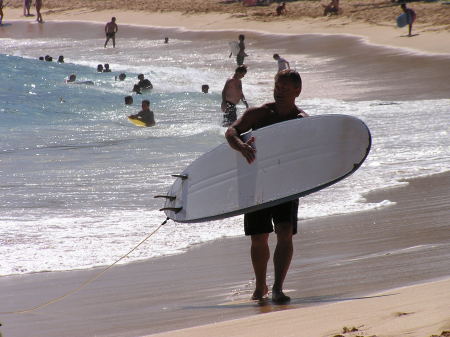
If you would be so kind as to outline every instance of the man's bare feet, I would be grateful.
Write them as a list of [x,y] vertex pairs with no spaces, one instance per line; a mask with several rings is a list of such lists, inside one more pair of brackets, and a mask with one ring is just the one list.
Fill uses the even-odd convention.
[[272,289],[272,302],[276,303],[277,304],[286,304],[290,302],[290,297],[284,294],[282,290],[280,290]]
[[253,300],[258,300],[258,301],[266,299],[268,295],[268,287],[266,286],[265,285],[262,291],[257,289],[256,288],[251,298]]

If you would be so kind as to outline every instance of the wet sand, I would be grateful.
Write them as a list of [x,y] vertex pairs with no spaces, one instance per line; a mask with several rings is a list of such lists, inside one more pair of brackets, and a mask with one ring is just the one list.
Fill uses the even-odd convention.
[[[43,336],[47,337],[74,336],[138,336],[252,316],[271,312],[295,309],[357,299],[383,290],[450,277],[450,221],[449,202],[450,172],[443,174],[413,180],[406,186],[372,193],[366,197],[368,201],[392,200],[396,205],[368,212],[301,221],[300,235],[295,236],[295,254],[285,287],[292,300],[290,305],[278,306],[267,303],[261,306],[248,300],[253,289],[248,238],[239,238],[219,240],[193,248],[184,254],[115,267],[92,284],[59,302],[30,313],[0,315],[3,337]],[[31,307],[73,290],[101,269],[85,271],[53,272],[19,276],[4,277],[0,278],[0,311],[13,311]],[[152,249],[150,240],[145,249]],[[172,221],[166,226],[177,226]],[[441,301],[448,301],[444,296]]]

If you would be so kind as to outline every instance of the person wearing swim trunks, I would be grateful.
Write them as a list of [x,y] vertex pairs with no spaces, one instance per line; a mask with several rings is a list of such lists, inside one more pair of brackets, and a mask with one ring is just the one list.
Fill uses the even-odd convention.
[[[268,295],[268,288],[266,278],[267,265],[270,257],[270,250],[268,242],[269,234],[275,230],[277,241],[273,259],[275,276],[272,288],[272,302],[279,304],[284,304],[290,302],[290,297],[284,294],[283,286],[293,255],[293,245],[292,238],[297,232],[297,221],[298,199],[257,211],[245,214],[244,219],[244,228],[245,234],[251,237],[251,258],[256,280],[255,289],[252,296],[252,300],[264,300]],[[257,154],[254,146],[259,141],[252,136],[246,143],[239,136],[250,130],[255,130],[273,124],[293,119],[307,117],[306,113],[295,105],[295,101],[302,91],[302,81],[298,72],[288,68],[278,73],[275,78],[274,96],[275,102],[265,104],[259,107],[247,109],[244,114],[227,129],[225,136],[230,146],[237,151],[241,153],[250,165],[254,162]]]
[[236,68],[233,77],[227,80],[222,91],[222,98],[221,109],[223,113],[223,120],[222,125],[226,127],[230,126],[237,118],[237,111],[236,106],[241,99],[248,109],[248,104],[243,93],[241,80],[247,72],[247,68],[244,64]]
[[111,21],[106,24],[105,26],[106,40],[104,46],[106,49],[107,43],[108,43],[111,38],[113,43],[113,48],[115,48],[115,34],[117,33],[118,29],[118,27],[116,23],[116,18],[114,17],[112,17]]

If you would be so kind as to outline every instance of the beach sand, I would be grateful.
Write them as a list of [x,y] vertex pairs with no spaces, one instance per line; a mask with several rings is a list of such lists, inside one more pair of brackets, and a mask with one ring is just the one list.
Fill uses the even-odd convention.
[[[395,205],[367,212],[300,221],[300,235],[295,236],[295,254],[285,287],[292,300],[291,305],[275,306],[269,302],[261,305],[248,300],[253,289],[248,237],[225,239],[194,247],[184,254],[114,267],[99,279],[78,292],[44,308],[24,314],[0,314],[2,337],[140,336],[186,328],[193,328],[167,334],[176,336],[333,336],[342,333],[343,326],[357,327],[360,331],[346,336],[408,336],[427,337],[450,329],[450,236],[449,229],[450,177],[448,173],[412,180],[407,186],[370,193],[366,198],[368,202],[395,201]],[[450,54],[449,33],[446,29],[431,30],[429,25],[424,23],[419,35],[412,38],[404,37],[405,32],[388,25],[376,25],[346,17],[332,18],[309,17],[298,19],[289,17],[279,21],[250,20],[232,13],[217,12],[202,14],[171,12],[156,13],[82,8],[62,11],[56,9],[44,11],[44,20],[85,20],[104,23],[114,15],[118,17],[118,23],[163,26],[175,26],[198,30],[264,31],[274,33],[350,34],[360,36],[368,42],[387,46],[407,48],[415,53],[446,53],[428,58],[426,85],[428,91],[415,90],[415,82],[406,88],[393,80],[388,87],[372,96],[368,92],[364,98],[383,97],[390,99],[448,98],[448,69],[436,67],[435,62],[446,63]],[[0,311],[14,311],[29,308],[72,291],[102,269],[41,273],[0,278]],[[5,20],[35,20],[22,17],[22,10],[7,7]],[[327,48],[342,49],[343,55],[351,56],[351,50],[337,46],[327,45],[316,53],[326,53]],[[392,76],[404,81],[408,70],[391,69]],[[414,62],[407,65],[416,78],[424,77]],[[387,66],[374,63],[369,72],[375,74]],[[369,88],[381,87],[383,82],[368,83]],[[354,69],[354,76],[360,76],[363,65]],[[1,26],[0,34],[15,26]],[[418,54],[416,62],[422,66],[423,57]],[[142,249],[152,249],[150,241]],[[165,226],[177,226],[172,221]],[[344,35],[337,40],[346,41]]]

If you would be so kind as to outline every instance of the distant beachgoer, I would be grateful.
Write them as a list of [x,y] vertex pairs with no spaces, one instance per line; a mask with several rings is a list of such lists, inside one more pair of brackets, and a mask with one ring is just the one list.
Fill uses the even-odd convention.
[[154,115],[153,111],[150,110],[150,101],[148,100],[143,100],[142,103],[142,109],[138,114],[127,116],[131,119],[136,119],[141,121],[145,123],[147,127],[153,126],[157,123],[155,123]]
[[246,75],[247,71],[247,67],[245,65],[241,65],[236,68],[233,77],[227,80],[222,91],[222,98],[221,109],[223,113],[223,119],[222,126],[230,126],[237,118],[237,113],[236,106],[241,99],[248,109],[248,104],[243,93],[241,79]]
[[75,74],[71,74],[67,80],[66,79],[66,83],[72,83],[76,81],[76,76]]
[[42,0],[35,0],[35,5],[37,17],[36,20],[37,22],[42,23],[44,22],[40,11],[41,11],[42,5]]
[[51,56],[47,55],[45,57],[45,61],[52,62],[53,60],[53,58]]
[[132,90],[132,92],[135,92],[137,94],[142,94],[140,86],[137,84],[135,84]]
[[23,15],[26,16],[31,16],[30,12],[31,4],[31,0],[24,0],[23,9]]
[[327,5],[321,5],[324,7],[324,11],[323,15],[326,16],[329,14],[333,14],[337,15],[339,12],[339,0],[331,0],[331,2]]
[[93,85],[94,85],[94,82],[92,81],[76,81],[76,75],[74,74],[72,74],[68,77],[70,78],[66,80],[66,83],[78,84]]
[[203,93],[208,93],[209,89],[209,85],[205,84],[201,87]]
[[138,77],[139,81],[137,85],[142,89],[140,90],[148,90],[153,89],[153,86],[150,80],[146,79],[145,78],[143,74],[139,74]]
[[39,59],[39,60],[44,61],[45,60],[44,57],[40,56]]
[[102,64],[98,64],[97,68],[97,72],[103,72],[104,69]]
[[405,3],[401,4],[401,8],[406,15],[407,17],[408,29],[409,31],[408,36],[411,37],[412,35],[412,26],[416,18],[416,14],[414,10],[410,8],[407,7]]
[[116,75],[115,80],[119,79],[117,80],[121,81],[124,81],[126,77],[126,74],[124,73],[120,73],[118,77]]
[[104,46],[106,49],[107,44],[110,39],[112,39],[113,43],[113,47],[115,48],[115,34],[117,33],[118,29],[118,27],[116,23],[116,18],[114,17],[112,17],[111,21],[106,24],[105,26],[106,40]]
[[[239,51],[236,56],[236,61],[238,66],[243,65],[244,63],[244,58],[248,56],[245,52],[245,42],[244,44],[245,36],[242,34],[239,35],[239,40],[238,44],[239,48]],[[231,57],[233,53],[231,52],[229,56],[230,57]]]
[[111,72],[111,70],[109,66],[110,65],[106,63],[105,65],[104,63],[104,67],[103,72]]
[[283,58],[278,55],[280,54],[274,54],[273,57],[276,61],[277,59],[278,67],[278,72],[279,72],[286,69],[290,69],[290,65],[288,61]]
[[3,7],[4,7],[7,5],[3,3],[3,0],[0,0],[0,25],[2,24],[3,16],[4,18]]
[[277,6],[276,10],[276,14],[279,16],[282,15],[286,15],[287,13],[286,7],[286,3],[284,2],[281,3],[281,4]]
[[168,44],[167,43],[169,42],[169,38],[167,37],[165,37],[164,43]]
[[131,96],[126,96],[124,99],[126,105],[132,105],[133,103],[133,97]]
[[64,56],[62,55],[60,55],[57,62],[60,63],[64,63]]

